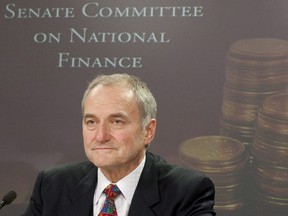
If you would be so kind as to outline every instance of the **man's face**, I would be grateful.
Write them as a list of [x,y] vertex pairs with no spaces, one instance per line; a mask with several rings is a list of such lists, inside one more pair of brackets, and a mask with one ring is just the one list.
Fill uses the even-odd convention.
[[117,170],[127,174],[137,167],[143,158],[145,151],[145,146],[150,143],[154,136],[156,124],[154,120],[150,121],[147,127],[143,128],[141,126],[140,112],[136,100],[132,91],[120,86],[102,86],[100,85],[92,90],[85,101],[83,113],[83,135],[85,152],[89,160],[104,171],[110,172]]

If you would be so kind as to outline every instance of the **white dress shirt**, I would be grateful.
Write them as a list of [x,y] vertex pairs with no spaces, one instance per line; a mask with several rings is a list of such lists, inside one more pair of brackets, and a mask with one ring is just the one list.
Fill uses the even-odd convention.
[[[133,196],[137,186],[139,180],[143,169],[145,164],[146,156],[145,156],[141,163],[138,165],[139,166],[126,176],[117,182],[112,184],[117,185],[121,192],[122,193],[118,196],[117,196],[115,200],[115,204],[117,211],[118,216],[127,216],[129,211]],[[100,169],[98,169],[98,180],[96,188],[94,195],[93,204],[93,214],[94,216],[98,216],[98,215],[103,207],[106,197],[103,191],[111,182],[106,178]]]

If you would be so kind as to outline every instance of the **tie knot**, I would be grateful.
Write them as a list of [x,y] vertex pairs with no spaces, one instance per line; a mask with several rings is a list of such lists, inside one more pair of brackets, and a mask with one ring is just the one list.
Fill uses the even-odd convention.
[[113,199],[114,200],[120,193],[121,195],[121,192],[119,188],[118,188],[116,184],[110,184],[104,189],[104,193],[105,193],[107,198],[109,199]]

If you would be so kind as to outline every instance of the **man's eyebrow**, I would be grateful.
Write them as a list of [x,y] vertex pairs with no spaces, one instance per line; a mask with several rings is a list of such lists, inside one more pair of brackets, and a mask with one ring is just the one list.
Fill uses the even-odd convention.
[[[122,117],[120,118],[124,118],[127,116],[125,114],[121,112],[116,112],[118,113],[114,113],[108,116],[111,118],[117,118]],[[83,118],[96,118],[96,115],[88,113],[87,113],[83,115]]]
[[127,116],[123,113],[119,112],[120,113],[114,113],[109,116],[113,118],[121,117],[122,117],[122,118]]
[[92,114],[86,113],[88,114],[84,114],[83,117],[84,118],[93,118],[97,117],[93,114]]

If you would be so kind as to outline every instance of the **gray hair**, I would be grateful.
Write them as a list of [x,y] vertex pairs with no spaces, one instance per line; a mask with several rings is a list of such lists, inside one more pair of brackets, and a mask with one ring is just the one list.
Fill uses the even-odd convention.
[[102,75],[97,76],[88,86],[84,94],[82,101],[82,114],[84,111],[84,105],[87,98],[90,92],[96,87],[100,85],[105,86],[117,86],[122,85],[133,91],[138,105],[141,117],[141,123],[143,128],[146,126],[150,119],[156,118],[157,109],[157,105],[156,101],[154,97],[149,89],[146,84],[137,77],[133,75],[125,74],[126,73],[122,74]]

